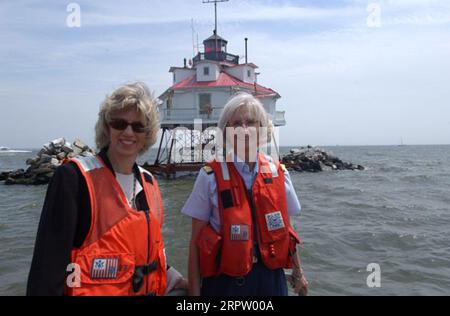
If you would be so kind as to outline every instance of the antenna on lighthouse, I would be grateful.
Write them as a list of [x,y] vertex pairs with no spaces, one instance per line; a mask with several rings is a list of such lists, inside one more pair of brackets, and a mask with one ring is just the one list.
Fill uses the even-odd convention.
[[194,20],[192,17],[191,22],[192,38],[193,55],[194,56],[196,55],[196,51],[195,36]]
[[230,0],[202,0],[204,4],[205,3],[214,3],[215,9],[215,34],[219,34],[217,32],[217,3],[220,2],[227,2]]

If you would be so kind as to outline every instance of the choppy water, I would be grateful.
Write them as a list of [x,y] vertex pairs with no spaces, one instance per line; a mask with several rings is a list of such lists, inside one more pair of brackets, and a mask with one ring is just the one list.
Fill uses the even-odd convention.
[[[368,170],[361,172],[354,171],[326,172],[315,174],[305,174],[291,173],[294,185],[301,200],[303,209],[301,216],[294,221],[304,243],[302,254],[303,266],[310,283],[310,295],[450,295],[450,146],[405,146],[401,147],[337,147],[329,148],[341,159],[366,166]],[[23,295],[33,249],[34,240],[45,193],[47,187],[6,186],[0,183],[0,295]],[[190,235],[190,220],[179,213],[184,202],[190,193],[195,177],[189,176],[174,180],[158,179],[165,201],[165,222],[164,233],[169,261],[183,273],[187,270],[188,243]],[[28,154],[0,155],[0,171],[25,167],[24,161],[32,155]],[[370,273],[365,269],[369,263],[379,263],[381,270],[381,288],[369,288],[365,282]]]

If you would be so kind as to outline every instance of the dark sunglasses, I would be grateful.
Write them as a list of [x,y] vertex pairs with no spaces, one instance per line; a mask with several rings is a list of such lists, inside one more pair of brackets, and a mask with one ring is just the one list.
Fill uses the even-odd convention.
[[114,129],[122,131],[126,129],[129,126],[131,126],[133,131],[136,133],[143,133],[147,131],[147,128],[140,122],[134,122],[130,123],[125,120],[121,119],[114,119],[116,120],[112,120],[109,122],[109,126],[110,126]]

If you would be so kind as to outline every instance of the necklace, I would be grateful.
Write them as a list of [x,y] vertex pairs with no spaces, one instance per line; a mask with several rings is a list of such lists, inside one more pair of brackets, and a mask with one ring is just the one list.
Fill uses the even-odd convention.
[[136,208],[135,200],[136,190],[136,178],[133,174],[133,188],[132,197],[130,201],[130,205],[132,208]]

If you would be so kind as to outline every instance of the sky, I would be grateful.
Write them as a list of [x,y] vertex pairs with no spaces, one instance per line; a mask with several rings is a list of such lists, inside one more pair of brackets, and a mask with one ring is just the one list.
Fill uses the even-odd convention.
[[[313,145],[397,145],[402,141],[406,144],[450,144],[450,0],[335,0],[231,0],[220,4],[218,33],[229,41],[228,52],[244,56],[244,37],[249,38],[249,61],[259,66],[258,82],[279,92],[278,110],[286,111],[287,125],[280,129],[280,142],[282,146]],[[214,7],[199,0],[62,1],[0,0],[0,145],[15,148],[36,148],[53,139],[64,136],[69,142],[79,137],[90,145],[94,145],[94,127],[100,105],[106,95],[124,83],[137,80],[143,80],[157,96],[170,87],[172,80],[169,67],[183,65],[183,58],[192,58],[197,37],[200,43],[212,34],[214,27]],[[71,20],[75,13],[79,13],[79,20]],[[78,21],[80,27],[70,27]],[[78,7],[73,11],[71,3]]]

